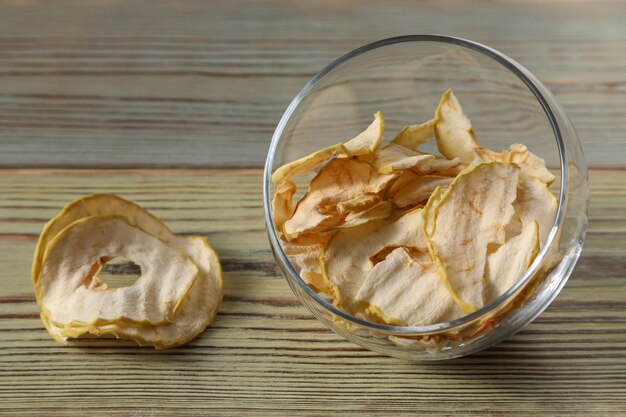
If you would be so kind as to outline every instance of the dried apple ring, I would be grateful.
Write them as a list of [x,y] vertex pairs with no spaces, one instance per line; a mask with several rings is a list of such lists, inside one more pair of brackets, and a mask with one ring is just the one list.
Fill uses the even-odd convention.
[[59,339],[64,340],[68,337],[77,337],[87,332],[99,336],[107,334],[114,334],[117,338],[132,339],[140,345],[150,345],[160,349],[175,347],[186,343],[196,337],[212,323],[215,317],[222,298],[222,277],[221,268],[218,257],[208,243],[206,238],[195,236],[176,237],[174,243],[175,247],[184,251],[199,268],[201,274],[192,285],[188,293],[175,313],[170,323],[154,326],[126,323],[114,323],[97,326],[88,326],[64,328],[58,328],[52,324],[53,331]]
[[36,284],[40,273],[44,252],[49,241],[58,233],[75,221],[89,216],[108,216],[115,215],[122,216],[128,224],[139,228],[145,232],[158,238],[167,243],[175,236],[163,222],[139,206],[116,195],[115,194],[94,194],[80,198],[67,205],[61,212],[46,224],[39,238],[34,255],[32,270],[32,278],[35,285],[36,295],[38,296],[37,286]]
[[[76,322],[85,325],[125,321],[137,323],[154,324],[169,322],[193,283],[199,275],[199,270],[184,254],[141,230],[131,226],[117,216],[107,217],[90,217],[76,221],[59,233],[48,243],[44,254],[39,282],[41,307],[56,325],[65,325]],[[135,284],[124,288],[93,289],[88,286],[93,264],[98,263],[101,257],[121,256],[131,259],[141,267],[142,272]]]

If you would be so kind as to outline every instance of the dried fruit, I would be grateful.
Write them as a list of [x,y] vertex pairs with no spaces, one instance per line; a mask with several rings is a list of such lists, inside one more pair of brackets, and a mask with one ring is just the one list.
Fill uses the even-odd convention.
[[[142,324],[158,324],[169,322],[199,273],[198,269],[186,256],[159,240],[115,217],[89,217],[75,222],[56,235],[47,245],[38,284],[40,291],[40,306],[56,325],[76,322],[85,325],[114,322],[126,320]],[[136,284],[128,287],[107,290],[91,289],[91,272],[94,265],[99,264],[99,258],[121,256],[132,260],[141,267],[142,273]]]
[[551,231],[558,207],[558,203],[555,197],[545,185],[539,180],[535,178],[522,175],[520,180],[517,199],[514,204],[521,221],[523,227],[535,220],[538,224],[540,245],[542,248]]
[[534,221],[525,226],[520,234],[510,239],[499,247],[496,251],[488,255],[485,273],[485,278],[484,299],[489,300],[494,300],[505,292],[514,285],[517,281],[527,270],[539,251],[539,244],[538,223]]
[[425,143],[434,136],[434,129],[436,121],[435,118],[421,124],[411,125],[405,127],[390,143],[402,146],[412,150],[416,150],[421,145]]
[[376,159],[373,166],[382,174],[390,174],[396,171],[412,168],[429,161],[435,158],[435,156],[430,154],[423,154],[400,145],[390,144],[378,152]]
[[38,288],[37,283],[46,246],[55,235],[75,221],[90,216],[122,216],[128,224],[139,228],[145,232],[167,242],[174,236],[164,223],[154,216],[137,205],[118,196],[111,194],[94,194],[77,199],[69,204],[56,216],[45,225],[36,245],[31,273],[37,296]]
[[[329,295],[336,306],[360,318],[388,324],[418,326],[453,320],[479,309],[507,291],[524,275],[550,234],[558,205],[556,199],[547,187],[555,179],[543,160],[530,152],[523,144],[512,144],[508,151],[497,152],[481,147],[477,141],[471,123],[451,90],[443,94],[433,119],[421,124],[407,126],[386,146],[380,148],[383,131],[382,115],[378,113],[373,124],[355,139],[320,151],[278,169],[273,176],[274,183],[312,170],[326,161],[310,183],[307,192],[294,208],[291,204],[292,186],[284,182],[276,188],[274,221],[286,253],[303,280],[315,290]],[[442,156],[420,152],[418,148],[433,137]],[[560,255],[556,244],[548,254],[548,265],[553,265]]]
[[473,160],[474,156],[473,150],[479,147],[471,123],[463,111],[456,97],[450,89],[443,94],[436,112],[435,119],[435,134],[439,151],[448,159],[452,159],[457,157],[462,161],[469,163]]
[[422,216],[421,209],[416,209],[394,221],[388,220],[377,221],[339,231],[329,242],[321,259],[327,281],[334,286],[337,300],[348,312],[355,312],[359,310],[354,298],[369,272],[374,266],[372,258],[385,249],[391,247],[407,247],[423,252],[427,251],[426,242],[422,234]]
[[[221,268],[217,256],[204,237],[175,235],[159,220],[138,206],[114,195],[98,194],[80,199],[70,204],[56,217],[47,224],[39,240],[33,263],[33,279],[43,321],[53,338],[61,343],[87,333],[95,335],[113,334],[119,338],[130,338],[140,344],[164,348],[180,345],[196,337],[213,321],[222,297]],[[122,256],[135,261],[141,267],[141,275],[132,286],[112,289],[98,280],[96,274],[105,262],[116,256]]]
[[435,265],[427,255],[411,256],[405,247],[399,247],[390,253],[385,260],[377,264],[369,273],[356,295],[356,300],[365,305],[370,312],[378,316],[386,323],[394,325],[403,325],[416,326],[447,321],[462,314],[459,307],[450,296],[439,276]]
[[389,201],[380,201],[380,202],[362,211],[350,212],[346,217],[343,224],[340,225],[339,228],[353,227],[367,223],[388,218],[392,214],[393,204]]
[[452,178],[436,175],[420,175],[410,171],[405,171],[389,189],[389,197],[397,207],[402,208],[417,205],[426,202],[437,187],[446,188],[452,182]]
[[490,163],[469,168],[458,176],[436,202],[424,209],[424,223],[430,254],[439,267],[440,275],[452,296],[466,313],[470,313],[483,306],[483,279],[488,245],[504,243],[505,228],[515,214],[512,204],[516,197],[519,170],[514,164]]
[[474,149],[475,157],[479,160],[474,162],[502,162],[513,163],[520,167],[523,174],[536,179],[549,186],[554,181],[555,177],[546,167],[544,160],[531,153],[525,145],[519,144],[511,144],[509,151],[496,152],[482,148],[478,148]]
[[374,153],[380,146],[384,131],[384,120],[381,112],[377,112],[374,116],[375,118],[368,128],[354,138],[342,144],[333,145],[315,152],[278,168],[272,175],[272,182],[276,184],[296,176],[310,171],[325,161],[336,155],[360,156]]
[[345,211],[345,205],[353,202],[356,197],[380,192],[396,176],[379,174],[369,163],[349,158],[338,158],[330,161],[323,167],[311,182],[308,191],[298,204],[292,217],[283,224],[284,236],[289,242],[304,234],[318,232],[324,229],[340,225],[345,217],[339,212],[338,205],[345,203],[341,210]]
[[279,184],[275,192],[272,204],[273,221],[277,228],[282,231],[284,223],[294,215],[295,208],[292,202],[293,196],[297,190],[296,184],[291,181],[287,180]]

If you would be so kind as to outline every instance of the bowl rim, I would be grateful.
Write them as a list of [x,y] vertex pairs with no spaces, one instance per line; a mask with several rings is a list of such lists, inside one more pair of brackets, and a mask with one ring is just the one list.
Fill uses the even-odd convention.
[[[263,175],[263,199],[266,227],[273,253],[283,273],[290,275],[297,284],[312,300],[335,316],[364,329],[376,331],[382,333],[409,336],[417,336],[455,330],[484,316],[512,300],[523,287],[534,277],[546,260],[546,256],[554,244],[558,244],[557,236],[564,221],[568,200],[568,166],[564,143],[559,124],[552,110],[551,105],[562,114],[562,109],[550,92],[530,71],[514,60],[502,53],[483,44],[462,38],[435,34],[418,34],[386,38],[363,45],[343,55],[330,63],[314,76],[293,99],[282,116],[274,132],[268,152]],[[502,65],[521,80],[535,97],[541,106],[552,128],[558,149],[561,172],[560,188],[557,211],[553,225],[545,244],[523,276],[510,288],[496,299],[474,312],[450,321],[423,326],[396,326],[370,322],[356,317],[335,306],[319,295],[304,282],[288,259],[281,246],[271,214],[271,198],[270,194],[272,167],[277,148],[285,128],[292,115],[305,97],[330,73],[343,64],[363,54],[383,47],[412,42],[431,42],[449,44],[469,49],[487,56]],[[565,128],[573,131],[573,127],[565,126]]]

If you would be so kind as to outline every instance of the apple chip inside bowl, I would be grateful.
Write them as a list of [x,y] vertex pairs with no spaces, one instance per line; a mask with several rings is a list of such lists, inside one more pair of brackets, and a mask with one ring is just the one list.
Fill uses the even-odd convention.
[[[556,199],[548,187],[554,178],[543,161],[522,144],[513,144],[508,150],[496,151],[483,148],[479,143],[470,121],[453,92],[448,90],[443,95],[432,119],[406,127],[383,147],[384,123],[379,111],[373,123],[354,140],[323,149],[277,169],[271,179],[278,185],[274,198],[274,223],[285,251],[303,280],[316,292],[323,293],[338,307],[355,318],[396,326],[423,326],[449,322],[481,309],[503,294],[521,278],[534,260],[549,234],[556,215]],[[304,173],[314,174],[307,191],[298,201],[293,201],[295,185],[291,180]],[[440,154],[421,152],[420,147],[434,138]]]

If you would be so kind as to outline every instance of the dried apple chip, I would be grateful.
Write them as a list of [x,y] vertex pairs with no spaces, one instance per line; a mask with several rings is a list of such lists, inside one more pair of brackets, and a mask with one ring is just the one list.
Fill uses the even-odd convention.
[[328,282],[334,286],[338,304],[351,313],[359,310],[355,297],[367,275],[374,265],[371,258],[387,247],[402,246],[416,249],[424,252],[428,249],[422,231],[422,214],[420,209],[416,209],[394,221],[388,220],[381,220],[354,227],[341,230],[330,240],[321,259],[324,274]]
[[505,228],[514,216],[514,210],[512,204],[516,198],[519,169],[512,164],[490,163],[472,167],[461,173],[433,205],[427,205],[424,210],[424,227],[430,253],[438,265],[440,274],[452,296],[466,313],[470,313],[483,306],[483,280],[488,244],[504,244]]
[[290,251],[296,248],[294,253],[298,253],[298,248],[313,245],[324,245],[333,237],[334,231],[330,229],[329,230],[316,233],[304,234],[297,236],[299,237],[291,241],[287,241],[283,234],[280,240],[282,245],[285,249],[285,254],[290,254]]
[[464,163],[458,158],[446,159],[430,154],[424,154],[404,147],[399,145],[391,144],[378,152],[373,165],[380,173],[386,174],[390,174],[397,171],[411,169],[417,173],[424,175],[434,173],[441,175],[450,176],[454,177],[468,165]]
[[500,296],[510,288],[521,278],[537,255],[539,248],[538,222],[534,221],[525,226],[520,234],[512,238],[502,245],[493,253],[488,256],[485,272],[485,282],[484,295],[485,303],[488,303]]
[[452,181],[453,178],[435,175],[419,175],[411,171],[405,171],[389,189],[389,197],[397,207],[402,208],[411,206],[415,206],[428,200],[435,188],[439,187],[446,188]]
[[439,157],[435,157],[429,160],[425,160],[413,167],[412,170],[422,175],[430,174],[450,177],[454,178],[469,165],[463,162],[459,158],[447,159]]
[[450,296],[439,276],[435,265],[428,256],[412,257],[405,248],[397,248],[389,254],[385,260],[377,264],[370,272],[356,295],[356,300],[365,305],[370,312],[380,317],[384,322],[394,325],[400,325],[419,326],[448,321],[461,316],[463,312]]
[[435,156],[430,154],[423,154],[400,145],[390,144],[378,152],[373,166],[382,174],[390,174],[395,171],[402,170],[414,167],[419,164],[435,158]]
[[32,275],[36,296],[39,294],[37,282],[41,269],[41,265],[46,247],[52,238],[58,233],[77,220],[91,216],[123,216],[125,221],[130,225],[135,226],[147,233],[167,242],[175,237],[163,222],[139,206],[114,194],[93,194],[77,199],[69,204],[56,216],[45,225],[37,243],[34,255],[32,269]]
[[350,212],[356,212],[367,209],[380,200],[380,196],[377,194],[362,194],[348,200],[339,202],[336,207],[339,214],[347,214]]
[[360,156],[370,154],[372,154],[377,151],[381,144],[384,132],[384,119],[382,114],[379,110],[374,116],[374,120],[364,131],[354,138],[348,141],[343,144],[346,154],[353,156]]
[[343,144],[335,144],[305,156],[297,160],[282,166],[275,171],[272,175],[272,182],[276,184],[290,179],[294,177],[310,171],[333,156],[344,152]]
[[157,337],[152,344],[158,348],[167,348],[181,345],[195,338],[207,328],[214,320],[223,296],[223,283],[221,266],[217,255],[205,237],[195,236],[177,236],[172,246],[182,251],[196,264],[200,271],[200,276],[192,285],[186,296],[182,301],[179,309],[175,311],[173,319],[170,323],[157,327]]
[[543,247],[551,231],[556,215],[558,204],[556,197],[550,191],[543,182],[533,177],[521,175],[518,190],[518,197],[514,204],[515,209],[519,216],[523,227],[535,221],[538,223],[540,248]]
[[[523,144],[512,144],[508,151],[496,152],[479,146],[470,122],[454,94],[449,90],[442,96],[434,118],[424,123],[405,127],[388,145],[380,148],[384,124],[380,112],[367,130],[351,141],[325,149],[279,169],[274,173],[280,181],[295,172],[302,173],[328,161],[310,183],[308,191],[292,211],[284,202],[276,218],[285,219],[282,229],[277,225],[285,252],[308,285],[333,297],[335,305],[358,317],[373,321],[401,325],[423,325],[452,320],[482,307],[515,283],[536,257],[538,249],[546,240],[556,213],[557,201],[547,187],[554,179],[543,160],[530,152]],[[434,136],[443,157],[418,151],[419,147]],[[274,200],[292,198],[287,185],[281,185]],[[548,259],[556,259],[556,254],[549,253]]]
[[[222,297],[222,284],[221,267],[217,256],[204,237],[192,236],[180,236],[175,239],[174,246],[189,255],[191,259],[199,267],[201,274],[193,284],[185,298],[169,323],[154,326],[130,323],[119,324],[115,323],[88,327],[85,331],[98,336],[112,334],[119,338],[126,338],[134,340],[140,345],[149,345],[159,349],[172,348],[186,343],[195,338],[211,324],[215,317]],[[65,329],[58,330],[63,337],[78,337],[75,328]]]
[[296,184],[288,180],[279,184],[276,189],[272,203],[273,222],[276,228],[282,231],[284,222],[291,218],[295,210],[292,200],[293,196],[297,190]]
[[526,146],[522,144],[512,144],[510,147],[510,161],[518,165],[525,174],[533,177],[541,181],[547,185],[550,185],[555,179],[555,177],[547,168],[544,160],[540,158],[528,150]]
[[470,121],[464,113],[458,100],[451,90],[447,90],[442,96],[435,117],[435,135],[439,151],[448,159],[459,158],[462,162],[470,163],[474,158],[473,150],[479,147]]
[[272,183],[279,183],[293,177],[310,171],[325,161],[336,155],[360,156],[364,155],[373,154],[380,146],[384,132],[384,120],[381,112],[377,112],[374,116],[375,118],[368,128],[354,138],[342,144],[333,145],[315,152],[278,168],[272,175]]
[[399,145],[410,149],[415,150],[434,136],[434,130],[436,122],[435,118],[421,124],[411,125],[405,127],[391,142],[391,144]]
[[528,150],[527,146],[520,144],[512,144],[508,151],[496,152],[487,149],[481,148],[474,149],[475,155],[479,162],[503,162],[514,163],[520,167],[523,174],[533,177],[548,185],[554,181],[555,177],[547,168],[544,160],[538,157]]
[[337,205],[342,202],[353,201],[355,197],[365,194],[375,194],[382,190],[396,176],[379,174],[369,163],[347,158],[340,158],[329,161],[319,172],[311,182],[307,193],[299,202],[292,217],[284,223],[284,236],[289,241],[296,239],[299,235],[320,231],[326,228],[337,226],[344,220],[337,210]]
[[323,252],[323,249],[331,235],[329,234],[323,234],[321,240],[309,240],[300,238],[302,244],[291,242],[282,242],[284,251],[301,278],[311,287],[318,292],[325,292],[329,293],[329,286],[323,275],[320,262],[320,258]]
[[[41,307],[56,325],[75,322],[85,325],[96,323],[129,320],[137,323],[156,324],[169,322],[193,283],[199,275],[199,270],[185,255],[152,236],[128,224],[120,218],[114,217],[89,217],[76,221],[53,237],[46,247],[39,281]],[[91,289],[85,285],[93,265],[105,256],[122,256],[131,259],[141,267],[142,273],[134,285],[104,291]]]
[[[150,345],[160,348],[172,347],[190,341],[213,321],[221,300],[222,294],[221,268],[217,256],[204,237],[192,236],[176,236],[158,219],[137,205],[112,194],[96,194],[81,198],[71,203],[46,225],[39,240],[33,263],[33,278],[44,324],[54,339],[61,343],[67,343],[68,338],[75,338],[87,333],[96,335],[113,334],[117,337],[133,339],[141,345]],[[140,244],[144,244],[149,267],[155,269],[149,288],[157,288],[165,277],[159,275],[157,270],[164,262],[169,265],[162,271],[173,277],[169,270],[181,259],[197,271],[196,277],[185,291],[185,277],[181,275],[172,289],[169,277],[161,289],[174,298],[183,289],[185,294],[177,300],[172,313],[166,314],[161,324],[149,324],[150,320],[142,320],[131,310],[118,319],[108,316],[98,317],[93,323],[85,323],[75,318],[68,322],[62,322],[65,318],[53,314],[45,307],[49,302],[49,284],[43,289],[46,299],[39,293],[47,279],[40,280],[42,262],[52,256],[48,262],[68,267],[68,258],[57,258],[64,255],[60,247],[56,249],[56,240],[68,235],[77,235],[74,226],[85,229],[86,225],[101,232],[99,236],[84,232],[87,236],[84,241],[91,251],[95,251],[94,237],[104,239],[110,232],[114,246],[126,246],[124,240],[127,235],[115,232],[121,230],[135,237]],[[122,252],[99,257],[89,268],[83,265],[74,265],[71,273],[84,274],[82,291],[108,293],[102,297],[115,297],[123,293],[137,293],[136,286],[145,285],[136,283],[132,286],[124,288],[111,288],[100,282],[95,274],[105,261]],[[165,303],[157,297],[154,301],[154,291],[142,295],[133,302],[132,297],[125,299],[130,306],[156,303],[162,308],[169,308],[171,301]],[[98,308],[96,304],[85,304],[86,300],[78,296],[61,295],[61,304],[79,301],[81,308]],[[115,227],[109,230],[101,222],[115,222]],[[151,256],[158,256],[158,263],[153,262]],[[142,313],[153,310],[143,306]],[[146,279],[142,273],[141,283]],[[53,255],[54,249],[60,253]],[[59,279],[68,279],[69,275]]]
[[322,245],[313,245],[309,246],[303,246],[299,252],[287,256],[298,271],[301,278],[310,286],[318,292],[327,292],[327,283],[324,278],[320,263],[320,259],[323,249]]
[[393,206],[390,201],[382,201],[365,210],[354,212],[350,212],[346,217],[343,224],[337,227],[344,228],[353,227],[374,221],[388,218],[392,214]]

